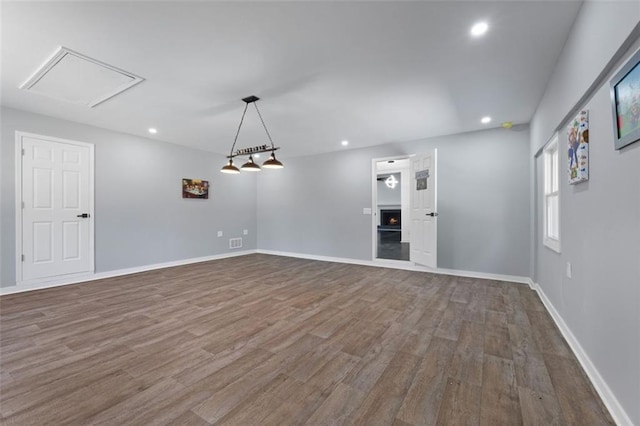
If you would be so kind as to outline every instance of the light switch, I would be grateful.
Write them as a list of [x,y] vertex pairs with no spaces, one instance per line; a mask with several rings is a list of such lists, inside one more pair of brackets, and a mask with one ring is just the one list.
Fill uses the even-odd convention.
[[248,230],[246,229],[243,230],[243,235],[248,235]]
[[222,237],[223,235],[223,231],[218,231],[217,234],[218,237]]
[[572,278],[572,266],[570,262],[567,262],[566,265],[566,275],[568,278]]
[[372,213],[372,209],[370,208],[363,208],[363,214],[366,215],[371,215]]

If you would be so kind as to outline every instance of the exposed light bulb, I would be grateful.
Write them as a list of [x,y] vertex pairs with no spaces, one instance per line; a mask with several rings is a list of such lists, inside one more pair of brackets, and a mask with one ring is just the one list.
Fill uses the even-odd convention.
[[392,189],[394,189],[396,186],[398,182],[394,175],[390,175],[385,181],[386,186]]

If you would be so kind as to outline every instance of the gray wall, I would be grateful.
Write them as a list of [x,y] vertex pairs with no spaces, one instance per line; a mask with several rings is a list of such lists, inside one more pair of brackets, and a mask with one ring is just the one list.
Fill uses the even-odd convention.
[[[226,160],[221,156],[155,140],[142,138],[2,107],[1,159],[2,171],[1,218],[0,227],[2,238],[1,253],[2,273],[1,280],[2,286],[15,285],[15,159],[14,154],[16,130],[91,143],[95,144],[95,222],[96,272],[102,272],[230,252],[227,241],[231,237],[243,237],[243,249],[256,249],[256,177],[251,175],[227,176],[218,171]],[[181,199],[181,181],[182,177],[206,179],[210,181],[210,198],[206,200]],[[218,238],[216,234],[218,230],[224,231],[224,237]],[[243,229],[249,229],[249,235],[242,236]]]
[[[531,157],[551,137],[556,127],[560,128],[560,147],[564,151],[566,116],[578,108],[588,108],[590,123],[590,181],[573,186],[567,184],[566,167],[561,167],[560,215],[561,254],[554,252],[542,245],[542,200],[541,193],[542,159],[534,159],[537,194],[535,249],[535,279],[563,319],[634,424],[640,424],[640,299],[640,166],[640,142],[619,151],[614,150],[613,128],[608,81],[635,49],[640,48],[636,32],[629,40],[636,40],[632,50],[624,52],[624,59],[605,68],[640,20],[640,3],[594,3],[586,2],[582,9],[541,104],[531,124]],[[566,278],[566,262],[572,263],[572,279]]]
[[612,1],[586,1],[583,5],[562,51],[542,99],[531,122],[531,142],[532,152],[535,152],[551,138],[554,130],[571,110],[603,71],[615,53],[629,35],[633,27],[637,25],[640,14],[640,1]]
[[497,129],[363,149],[354,149],[328,154],[287,159],[284,169],[278,173],[264,173],[258,181],[258,245],[260,249],[365,260],[372,260],[372,217],[362,213],[363,208],[372,207],[372,159],[412,154],[433,148],[438,148],[438,263],[440,268],[523,276],[529,276],[529,245],[530,207],[528,187],[530,175],[528,126],[517,126],[510,130]]

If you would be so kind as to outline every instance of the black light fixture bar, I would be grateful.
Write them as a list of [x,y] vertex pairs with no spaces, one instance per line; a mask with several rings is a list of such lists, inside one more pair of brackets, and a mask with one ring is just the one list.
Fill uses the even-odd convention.
[[252,147],[248,148],[244,148],[236,150],[236,152],[231,155],[228,155],[227,158],[234,158],[237,156],[243,156],[260,153],[269,152],[275,151],[280,149],[280,147],[270,147],[267,145],[262,145],[260,146]]

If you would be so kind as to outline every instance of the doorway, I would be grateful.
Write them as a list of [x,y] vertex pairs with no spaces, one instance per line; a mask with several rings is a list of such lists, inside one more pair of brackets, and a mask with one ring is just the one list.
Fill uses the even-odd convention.
[[372,192],[373,206],[371,210],[373,217],[373,260],[384,262],[409,262],[435,270],[437,266],[437,225],[438,221],[437,200],[437,149],[431,149],[422,154],[415,154],[407,156],[372,159],[373,188]]
[[409,207],[410,197],[409,177],[410,163],[407,157],[380,160],[374,162],[375,172],[374,192],[375,226],[375,258],[388,260],[405,261],[410,261],[410,232],[411,224]]
[[94,232],[93,219],[94,207],[94,146],[90,144],[45,136],[16,132],[16,176],[18,184],[16,190],[16,284],[45,282],[63,276],[67,277],[86,275],[94,272]]

